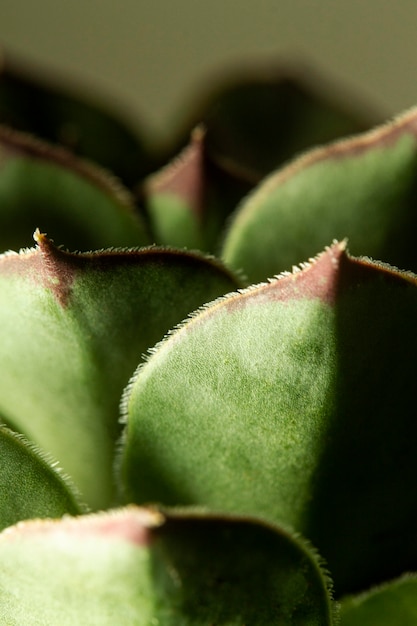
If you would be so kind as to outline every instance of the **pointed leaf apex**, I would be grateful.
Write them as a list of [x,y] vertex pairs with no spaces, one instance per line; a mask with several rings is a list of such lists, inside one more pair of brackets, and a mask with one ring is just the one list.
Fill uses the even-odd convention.
[[350,257],[349,256],[347,248],[348,242],[347,238],[340,241],[334,239],[330,246],[326,246],[323,252],[319,253],[317,256],[310,260],[312,264],[319,262],[324,259],[322,257],[328,257],[334,267],[339,267],[341,260],[344,258]]
[[52,240],[48,238],[46,234],[40,232],[39,227],[34,232],[33,237],[38,246],[39,251],[41,255],[41,265],[40,270],[42,273],[45,285],[52,290],[56,298],[62,306],[66,305],[74,279],[77,268],[77,255],[69,253],[55,246]]
[[307,298],[318,298],[332,306],[342,293],[361,284],[378,280],[382,280],[391,284],[396,283],[417,285],[417,276],[409,272],[404,272],[392,266],[363,257],[358,258],[349,255],[347,248],[347,239],[340,241],[335,241],[321,253],[299,267],[293,268],[293,273],[277,275],[276,292],[275,297],[281,300]]
[[50,258],[57,257],[73,257],[74,255],[63,250],[55,245],[54,241],[48,237],[46,233],[42,233],[38,227],[33,234],[33,238],[36,243],[41,254],[45,256]]
[[36,228],[35,232],[33,233],[33,237],[34,241],[38,244],[39,248],[42,249],[47,245],[51,243],[52,243],[48,238],[46,234],[41,232],[39,228]]
[[347,240],[334,242],[316,257],[294,268],[292,273],[284,273],[278,276],[265,287],[272,290],[273,298],[281,301],[299,299],[318,299],[332,305],[336,297],[341,265],[348,258],[347,249]]
[[161,194],[170,194],[183,200],[198,218],[200,216],[203,208],[204,191],[206,180],[204,161],[204,145],[206,132],[204,126],[198,126],[192,131],[190,142],[173,162],[169,163],[163,170],[151,176],[145,184],[145,191],[148,195]]

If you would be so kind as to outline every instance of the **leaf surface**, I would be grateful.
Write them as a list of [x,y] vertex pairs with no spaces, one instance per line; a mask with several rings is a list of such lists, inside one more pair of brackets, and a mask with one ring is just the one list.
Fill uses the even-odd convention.
[[143,191],[154,237],[157,244],[198,249],[203,249],[202,217],[205,201],[206,179],[203,150],[203,131],[198,129],[193,135],[191,142],[169,165],[150,177],[144,182]]
[[31,235],[38,226],[53,233],[73,249],[88,250],[114,246],[138,246],[150,243],[145,224],[136,210],[129,192],[107,172],[77,158],[61,148],[56,148],[0,125],[0,250],[17,249],[31,245]]
[[380,587],[364,593],[358,596],[349,597],[341,601],[341,617],[340,626],[385,626],[415,626],[417,622],[417,576],[410,574],[385,584]]
[[393,122],[368,133],[314,150],[268,177],[237,209],[224,242],[223,257],[229,264],[244,271],[252,282],[263,280],[285,270],[289,270],[303,258],[309,258],[330,241],[348,237],[351,251],[356,255],[367,255],[384,260],[398,267],[417,270],[414,234],[417,224],[416,212],[417,124],[417,110],[413,109]]
[[282,530],[254,520],[187,514],[161,513],[132,508],[58,522],[29,522],[10,529],[0,535],[0,608],[2,619],[12,626],[87,623],[92,626],[120,625],[203,626],[210,624],[229,626],[289,626],[329,626],[335,622],[326,580],[313,553],[299,540]]
[[207,134],[204,128],[198,126],[192,134],[190,142],[176,158],[165,167],[144,181],[143,192],[154,238],[158,244],[216,252],[219,245],[219,236],[223,229],[225,221],[243,195],[253,187],[253,183],[246,180],[237,172],[220,167],[210,160],[206,147]]
[[417,560],[414,528],[417,521],[417,500],[413,484],[417,476],[415,402],[417,335],[414,322],[417,311],[417,277],[347,256],[343,244],[336,244],[302,270],[220,300],[202,311],[169,337],[139,370],[125,397],[124,408],[128,419],[121,468],[128,498],[138,502],[160,502],[171,505],[203,505],[217,510],[260,516],[289,525],[310,539],[327,561],[339,594],[397,574]]
[[123,390],[145,351],[191,311],[206,302],[236,288],[236,279],[220,265],[200,255],[152,248],[135,251],[112,251],[90,254],[71,254],[57,248],[43,235],[37,233],[39,247],[20,254],[7,254],[0,258],[0,288],[2,295],[0,310],[0,411],[7,422],[54,457],[71,477],[91,506],[99,508],[108,506],[113,494],[112,468],[115,442],[119,434],[119,403]]
[[4,426],[0,425],[0,528],[3,529],[25,519],[34,518],[59,517],[65,514],[76,514],[82,512],[83,508],[74,494],[67,480],[43,458],[39,451],[27,443],[23,438]]

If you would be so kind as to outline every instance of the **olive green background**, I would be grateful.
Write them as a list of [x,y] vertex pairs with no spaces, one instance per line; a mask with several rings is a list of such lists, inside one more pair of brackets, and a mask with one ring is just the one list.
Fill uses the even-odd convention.
[[309,67],[318,68],[343,97],[365,102],[389,115],[414,104],[417,100],[417,2],[411,0],[229,0],[0,0],[0,42],[8,49],[36,64],[40,62],[64,81],[81,82],[84,90],[109,96],[135,120],[144,120],[150,130],[163,135],[175,116],[181,115],[192,92],[205,86],[207,76],[216,72],[219,67],[232,67],[236,63],[255,58],[297,58]]

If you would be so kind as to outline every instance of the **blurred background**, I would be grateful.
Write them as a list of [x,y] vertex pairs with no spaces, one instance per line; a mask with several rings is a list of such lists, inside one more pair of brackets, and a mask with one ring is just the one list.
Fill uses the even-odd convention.
[[0,0],[0,44],[20,59],[48,71],[62,82],[77,85],[87,92],[104,97],[130,116],[131,120],[145,122],[151,133],[162,136],[187,105],[194,93],[205,88],[207,80],[221,68],[229,70],[253,59],[295,59],[324,76],[328,83],[345,98],[366,103],[384,115],[390,115],[417,103],[417,2],[413,0],[348,0],[187,0]]

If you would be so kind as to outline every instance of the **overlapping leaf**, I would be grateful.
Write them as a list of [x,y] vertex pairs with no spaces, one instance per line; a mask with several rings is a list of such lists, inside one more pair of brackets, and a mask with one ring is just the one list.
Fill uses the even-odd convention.
[[269,626],[276,624],[299,626],[331,626],[334,622],[327,581],[310,549],[285,531],[253,520],[177,513],[164,513],[131,508],[99,515],[48,523],[27,522],[0,535],[0,613],[6,624],[23,626],[47,624],[88,624],[92,626],[120,625],[203,626],[210,624],[229,626]]
[[143,219],[136,211],[130,194],[109,174],[94,166],[76,158],[64,150],[56,148],[5,127],[0,127],[0,250],[15,249],[30,245],[31,235],[37,227],[53,232],[73,249],[87,250],[113,246],[138,246],[148,244],[150,240]]
[[118,436],[118,408],[122,391],[145,351],[191,311],[205,302],[236,288],[236,279],[219,265],[198,255],[152,248],[132,251],[74,255],[56,248],[46,237],[37,233],[38,249],[5,255],[0,260],[0,288],[2,295],[0,310],[0,411],[6,421],[52,455],[72,478],[92,507],[105,507],[111,502],[113,491],[112,469],[115,441]]
[[219,246],[219,236],[224,227],[224,223],[242,196],[252,188],[253,184],[234,172],[225,170],[211,161],[207,152],[206,143],[207,135],[205,129],[198,127],[193,133],[190,142],[182,152],[167,166],[144,181],[142,190],[148,213],[152,232],[157,244],[193,248],[215,252]]
[[68,482],[61,475],[57,470],[51,467],[46,459],[31,445],[21,437],[4,426],[0,424],[0,529],[5,528],[22,520],[32,518],[58,517],[67,513],[75,515],[82,512],[83,508]]
[[251,282],[263,280],[291,267],[303,258],[309,258],[333,239],[348,237],[352,254],[364,254],[381,259],[398,267],[417,270],[417,259],[414,235],[417,226],[416,199],[417,141],[416,127],[417,113],[415,109],[391,123],[369,133],[315,150],[267,178],[239,207],[225,240],[223,258],[233,266],[245,271]]
[[226,298],[202,311],[166,340],[139,371],[124,401],[128,420],[122,475],[127,484],[127,497],[139,502],[156,501],[174,505],[202,504],[218,510],[256,515],[290,524],[314,542],[328,562],[339,594],[391,576],[416,562],[417,498],[413,486],[417,475],[415,406],[417,285],[415,277],[346,256],[343,244],[336,244],[303,270]]
[[340,626],[399,626],[415,626],[417,622],[417,576],[408,574],[397,580],[392,581],[370,591],[357,596],[353,596],[345,599],[341,602],[341,619]]

